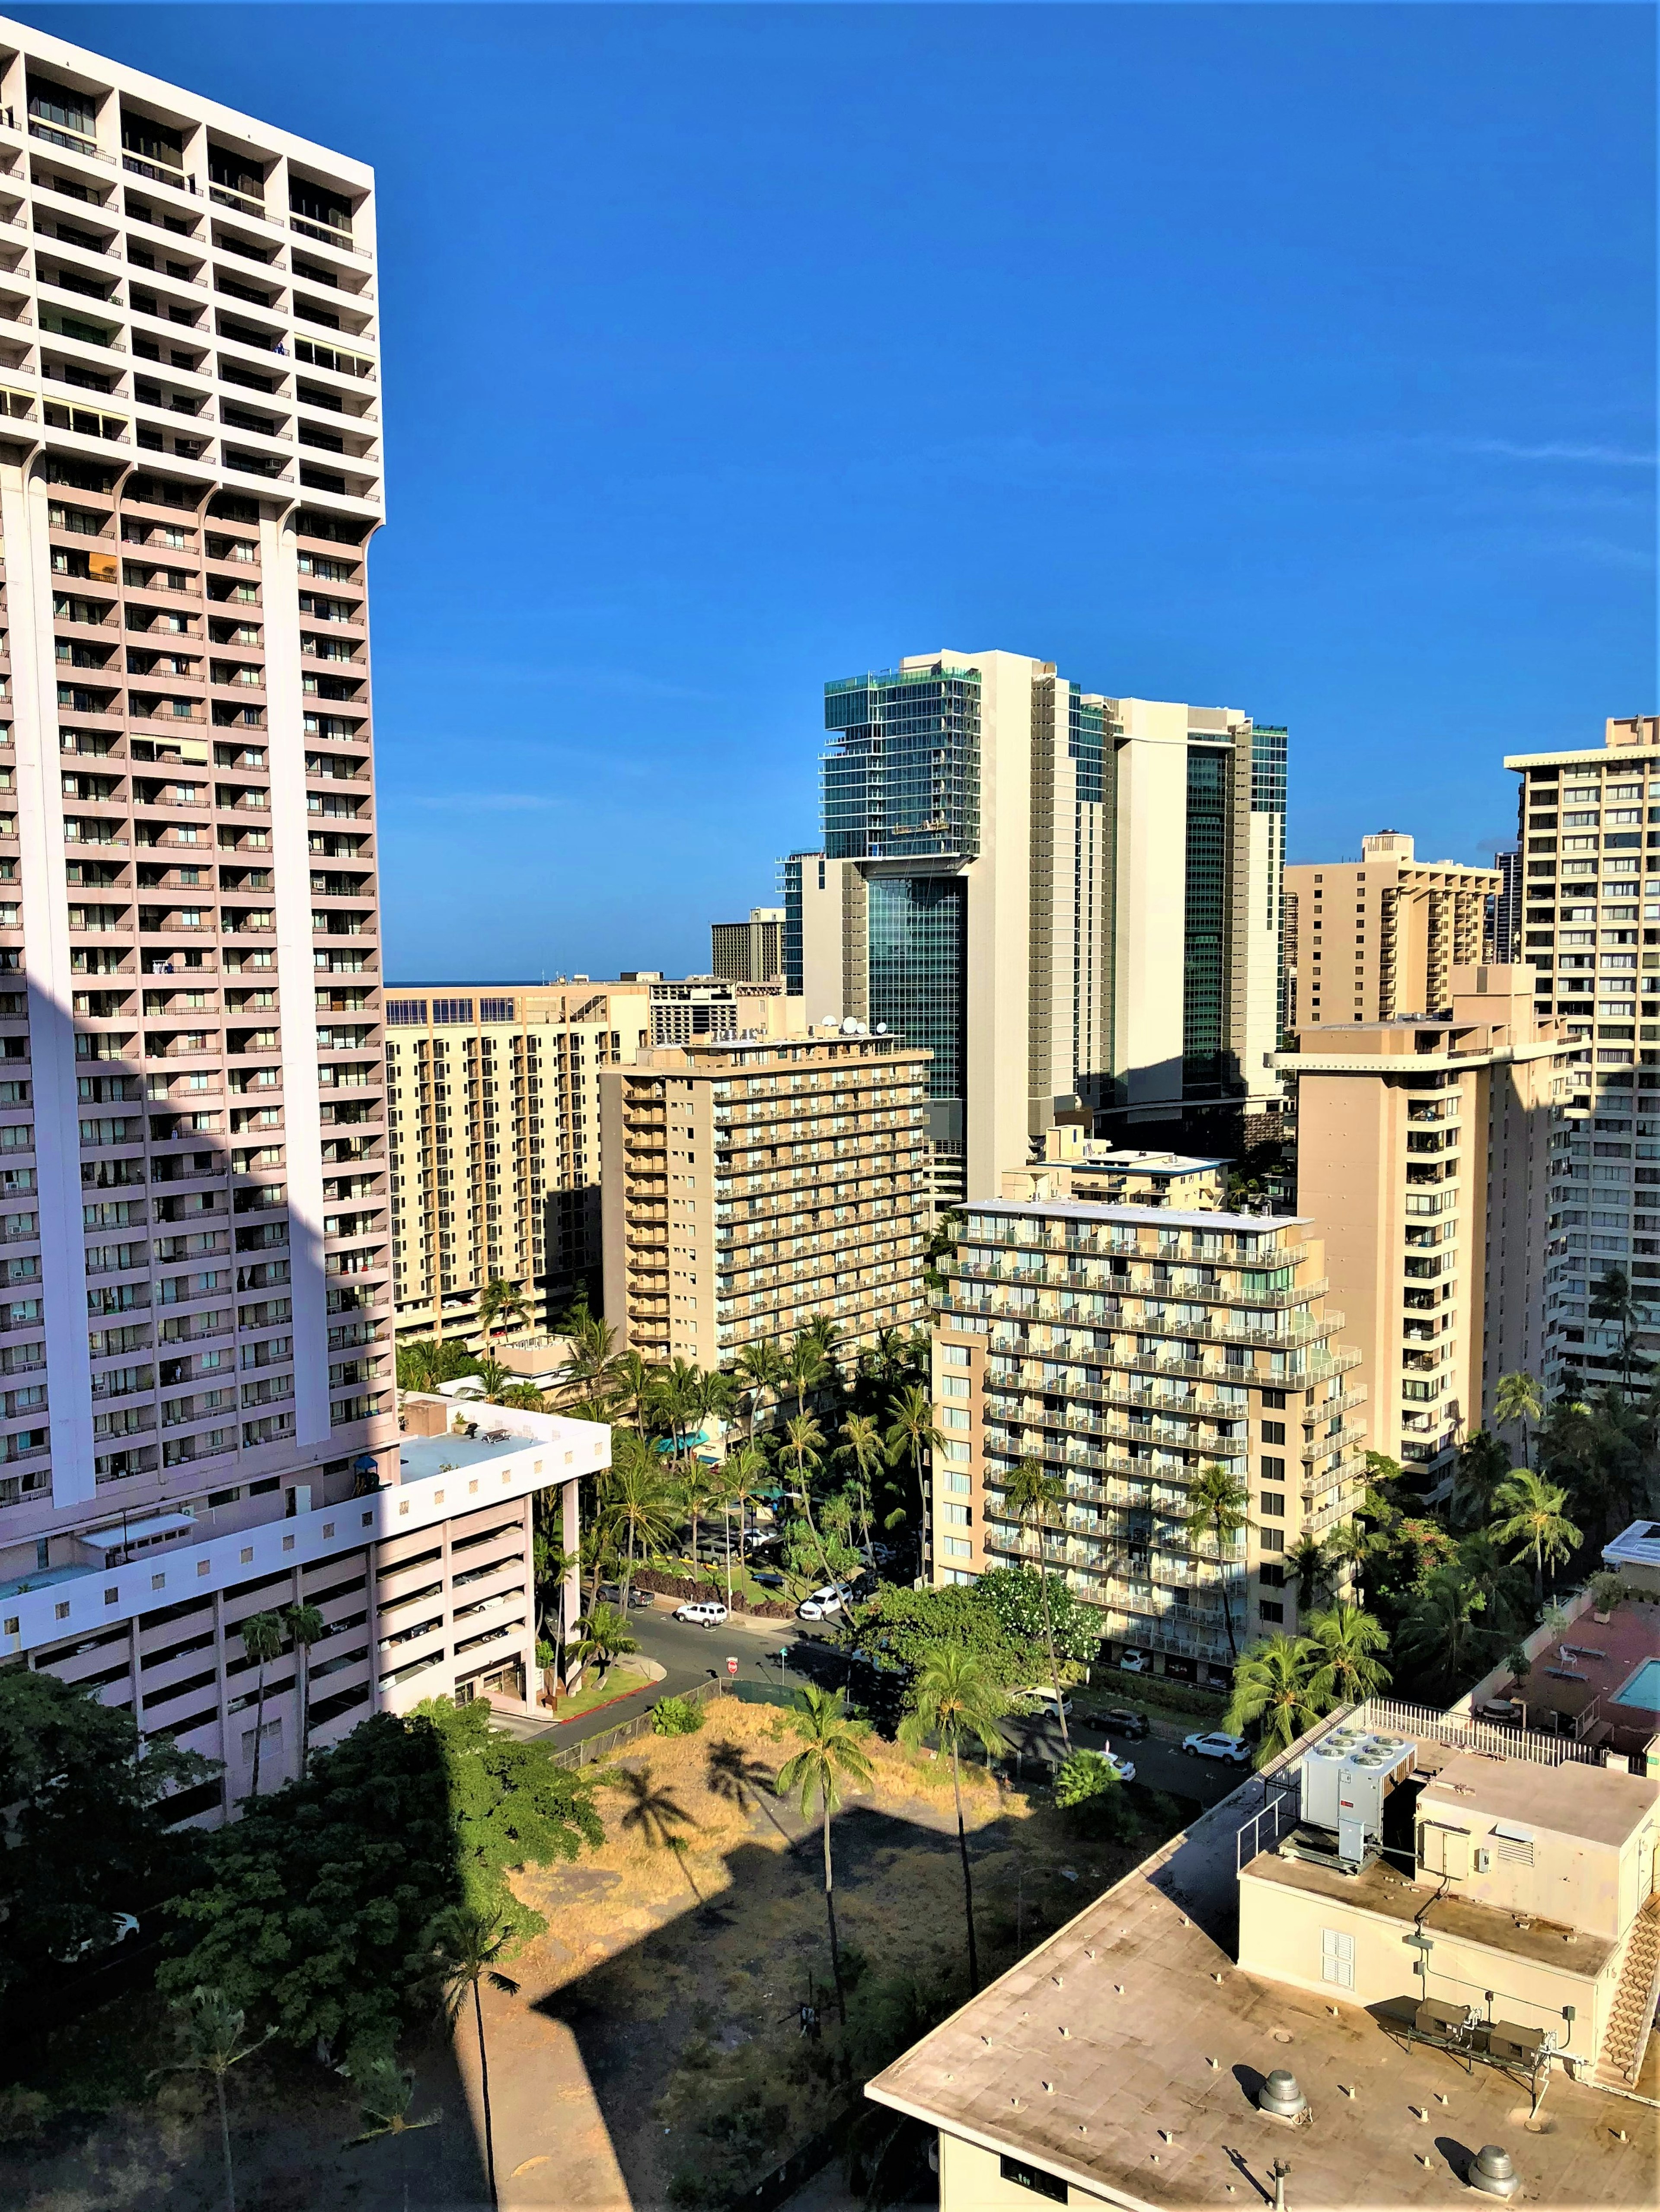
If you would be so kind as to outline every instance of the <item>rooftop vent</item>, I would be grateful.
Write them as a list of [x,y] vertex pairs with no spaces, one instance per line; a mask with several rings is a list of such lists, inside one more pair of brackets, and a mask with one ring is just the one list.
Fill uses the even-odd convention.
[[1308,2111],[1308,2102],[1294,2075],[1287,2069],[1277,2069],[1269,2074],[1258,2092],[1256,2100],[1260,2109],[1274,2116],[1290,2120],[1297,2120]]
[[1517,2193],[1520,2185],[1509,2154],[1500,2147],[1490,2144],[1484,2147],[1471,2163],[1467,2175],[1468,2185],[1473,2189],[1506,2200]]

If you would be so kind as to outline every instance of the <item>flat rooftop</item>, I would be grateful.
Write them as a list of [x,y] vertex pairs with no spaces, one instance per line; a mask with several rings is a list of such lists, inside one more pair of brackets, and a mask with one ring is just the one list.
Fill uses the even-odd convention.
[[1660,1791],[1660,1784],[1614,1768],[1581,1763],[1545,1768],[1523,1760],[1465,1753],[1450,1757],[1424,1790],[1420,1802],[1426,1808],[1488,1815],[1618,1848],[1642,1825]]
[[500,1428],[488,1417],[496,1409],[481,1405],[477,1408],[479,1435],[473,1439],[455,1433],[435,1437],[399,1437],[399,1473],[404,1480],[423,1480],[449,1469],[460,1469],[480,1462],[500,1461],[505,1449],[523,1449],[532,1439]]
[[[1264,1803],[1264,1782],[1254,1776],[875,2078],[871,2097],[990,2149],[1020,2158],[1109,2201],[1134,2208],[1204,2206],[1249,2212],[1274,2199],[1273,2162],[1289,2161],[1288,2200],[1297,2212],[1449,2204],[1462,2198],[1468,2159],[1490,2142],[1509,2150],[1523,2185],[1517,2200],[1554,2209],[1653,2203],[1656,2130],[1651,2111],[1553,2071],[1537,2124],[1529,2125],[1529,2096],[1515,2077],[1421,2045],[1405,2046],[1375,2013],[1247,1974],[1237,1966],[1238,1830]],[[1280,2066],[1293,2071],[1310,2105],[1310,2124],[1293,2129],[1259,2112],[1254,2096],[1264,2076]],[[1426,1735],[1420,1768],[1454,1771],[1463,1753]],[[1270,1858],[1271,1878],[1339,1880],[1310,1867]],[[1557,1771],[1527,1762],[1524,1775],[1537,1784]],[[1576,1764],[1576,1783],[1601,1771]]]
[[[1249,1233],[1257,1237],[1309,1226],[1315,1217],[1247,1214],[1218,1210],[1207,1212],[1128,1205],[1117,1206],[1067,1199],[1027,1200],[976,1198],[965,1202],[968,1212],[991,1213],[1034,1218],[1058,1217],[1098,1224],[1106,1221],[1123,1225],[1155,1228],[1190,1227],[1210,1233],[1226,1232]],[[1034,1163],[1037,1165],[1075,1165],[1079,1163]]]

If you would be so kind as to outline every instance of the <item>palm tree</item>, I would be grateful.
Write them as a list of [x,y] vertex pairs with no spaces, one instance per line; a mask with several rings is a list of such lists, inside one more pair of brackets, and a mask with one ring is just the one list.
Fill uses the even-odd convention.
[[298,1601],[287,1607],[282,1618],[297,1654],[300,1676],[301,1751],[299,1773],[303,1780],[308,1763],[310,1723],[310,1648],[329,1633],[320,1611],[315,1605]]
[[483,1388],[485,1402],[501,1404],[507,1390],[514,1386],[519,1378],[490,1352],[487,1351],[477,1358],[475,1371]]
[[615,1661],[639,1651],[639,1644],[630,1633],[626,1614],[619,1607],[596,1603],[584,1619],[577,1623],[578,1640],[573,1650],[579,1668],[593,1662],[599,1669],[598,1688],[604,1687]]
[[[580,1553],[569,1552],[556,1539],[538,1528],[532,1534],[533,1578],[535,1586],[538,1639],[564,1644],[566,1626],[565,1585],[580,1564]],[[544,1638],[544,1631],[551,1625],[544,1594],[550,1590],[557,1594],[557,1638]]]
[[1516,1422],[1520,1431],[1522,1463],[1524,1468],[1529,1466],[1530,1425],[1536,1425],[1544,1419],[1545,1395],[1540,1380],[1526,1370],[1516,1370],[1500,1376],[1495,1390],[1493,1417],[1494,1426],[1499,1429]]
[[807,1395],[824,1380],[830,1364],[828,1349],[819,1335],[810,1327],[796,1336],[787,1358],[787,1378],[790,1393],[796,1404],[798,1414],[806,1413]]
[[934,1644],[927,1648],[910,1688],[911,1709],[898,1729],[901,1741],[914,1748],[931,1734],[951,1759],[966,1917],[970,1993],[977,1992],[979,1978],[970,1868],[961,1798],[960,1752],[968,1741],[977,1741],[989,1757],[1006,1747],[998,1723],[1007,1706],[1007,1696],[982,1657],[958,1644]]
[[637,1549],[663,1543],[672,1531],[675,1516],[671,1488],[659,1455],[634,1431],[613,1431],[613,1458],[605,1491],[605,1510],[613,1524],[625,1532],[626,1551],[622,1587],[623,1604],[632,1581]]
[[252,2056],[277,2033],[274,2026],[254,2041],[244,2041],[245,2014],[216,1986],[196,1985],[185,1999],[174,2000],[172,2008],[179,2033],[184,2057],[162,2070],[202,2073],[213,2081],[220,2118],[228,2212],[236,2212],[235,2183],[226,2094],[226,2077],[231,2068]]
[[702,1394],[702,1376],[696,1365],[678,1356],[666,1369],[659,1370],[653,1395],[654,1410],[669,1430],[673,1455],[678,1459],[684,1455],[684,1442],[698,1416]]
[[774,1785],[780,1796],[796,1796],[803,1820],[811,1820],[815,1806],[822,1806],[824,1881],[834,1979],[840,2017],[845,2025],[846,2012],[834,1905],[830,1823],[841,1803],[840,1780],[844,1776],[860,1784],[868,1784],[874,1770],[860,1747],[859,1734],[846,1715],[844,1693],[809,1684],[801,1689],[794,1727],[805,1741],[802,1749],[785,1761]]
[[797,1486],[794,1494],[802,1504],[810,1534],[818,1553],[827,1587],[836,1582],[818,1529],[813,1517],[807,1466],[818,1467],[824,1435],[814,1414],[805,1413],[794,1416],[787,1423],[785,1452],[794,1459]]
[[1470,1649],[1478,1639],[1486,1641],[1493,1632],[1478,1628],[1475,1617],[1487,1611],[1487,1595],[1456,1566],[1444,1566],[1432,1574],[1420,1592],[1414,1609],[1402,1625],[1396,1638],[1397,1656],[1436,1686],[1437,1692],[1472,1677],[1476,1665]]
[[1295,1742],[1319,1716],[1310,1692],[1316,1650],[1309,1638],[1275,1632],[1250,1648],[1235,1668],[1232,1695],[1223,1725],[1236,1735],[1255,1722],[1262,1724],[1256,1762],[1259,1766]]
[[1306,1530],[1286,1558],[1286,1564],[1297,1579],[1297,1604],[1299,1620],[1311,1609],[1317,1592],[1326,1583],[1329,1565],[1328,1558],[1318,1539]]
[[[343,2147],[350,2148],[388,2136],[396,2138],[439,2124],[440,2115],[435,2112],[418,2121],[409,2117],[416,2087],[415,2071],[400,2066],[394,2054],[386,2050],[361,2051],[336,2069],[351,2081],[358,2094],[362,2132]],[[408,2186],[406,2175],[404,2192],[407,2205]]]
[[739,1515],[740,1541],[745,1528],[750,1504],[756,1495],[762,1479],[768,1471],[764,1456],[759,1448],[748,1441],[727,1456],[723,1468],[725,1488],[724,1510],[727,1517],[727,1604],[731,1607],[731,1552],[730,1515],[734,1509]]
[[925,1520],[925,1496],[922,1480],[923,1455],[945,1448],[946,1440],[935,1424],[929,1396],[921,1387],[913,1383],[889,1401],[890,1424],[885,1438],[889,1463],[897,1466],[908,1456],[916,1492],[919,1529]]
[[786,1362],[778,1345],[770,1339],[758,1339],[739,1349],[733,1364],[733,1374],[751,1398],[750,1432],[752,1437],[758,1415],[768,1396],[781,1399],[786,1379]]
[[691,1533],[690,1558],[695,1578],[697,1571],[700,1523],[704,1515],[719,1504],[721,1490],[710,1468],[694,1458],[686,1467],[673,1491],[677,1508],[689,1517]]
[[1207,1537],[1215,1545],[1219,1572],[1219,1584],[1231,1661],[1237,1661],[1238,1654],[1232,1621],[1228,1583],[1226,1548],[1248,1525],[1249,1493],[1227,1468],[1217,1462],[1201,1468],[1189,1492],[1185,1526],[1200,1549]]
[[547,1410],[544,1395],[532,1384],[521,1381],[509,1383],[500,1391],[493,1401],[505,1407],[538,1413]]
[[635,1431],[643,1433],[646,1425],[646,1407],[654,1384],[654,1374],[637,1351],[629,1350],[613,1362],[611,1388],[617,1408],[630,1419]]
[[1611,1264],[1591,1286],[1588,1310],[1590,1319],[1614,1327],[1619,1332],[1622,1386],[1627,1393],[1630,1389],[1633,1354],[1633,1338],[1641,1319],[1628,1277],[1624,1269]]
[[1493,1495],[1511,1470],[1511,1455],[1495,1434],[1483,1428],[1473,1431],[1460,1448],[1454,1472],[1452,1498],[1456,1512],[1468,1524],[1482,1525],[1491,1517]]
[[1064,1481],[1049,1474],[1041,1461],[1034,1457],[1024,1458],[1008,1480],[1004,1492],[1005,1507],[1012,1511],[1023,1528],[1036,1531],[1040,1581],[1040,1602],[1050,1671],[1065,1754],[1070,1757],[1071,1746],[1055,1642],[1047,1579],[1045,1532],[1052,1513],[1065,1505],[1067,1494]]
[[1389,1683],[1391,1676],[1375,1655],[1387,1650],[1389,1638],[1375,1617],[1356,1607],[1341,1602],[1308,1620],[1304,1631],[1313,1671],[1308,1684],[1309,1696],[1322,1713],[1340,1705],[1357,1704],[1377,1694]]
[[[841,1429],[845,1449],[854,1461],[863,1543],[867,1556],[871,1553],[872,1538],[870,1522],[871,1496],[873,1474],[884,1454],[879,1425],[873,1416],[850,1413]],[[897,1332],[889,1331],[885,1334],[896,1335]]]
[[1548,1483],[1528,1469],[1515,1471],[1493,1495],[1496,1519],[1491,1532],[1496,1544],[1511,1548],[1517,1555],[1531,1551],[1534,1562],[1534,1595],[1536,1605],[1543,1601],[1545,1564],[1564,1562],[1582,1540],[1582,1531],[1566,1516],[1566,1490]]
[[264,1713],[266,1689],[266,1666],[280,1654],[283,1640],[283,1622],[276,1613],[265,1612],[249,1615],[239,1629],[246,1659],[258,1667],[256,1709],[251,1796],[257,1798],[259,1793]]
[[532,1308],[518,1284],[497,1278],[489,1280],[479,1296],[477,1322],[482,1332],[487,1353],[495,1331],[507,1323],[528,1323]]
[[1383,1547],[1383,1538],[1366,1529],[1358,1519],[1352,1518],[1330,1530],[1324,1541],[1324,1554],[1335,1568],[1347,1569],[1355,1604],[1365,1606],[1365,1579],[1366,1563]]
[[492,2206],[497,2203],[492,2114],[486,2041],[482,2011],[481,1984],[487,1980],[493,1988],[507,1995],[516,1995],[520,1984],[500,1971],[498,1964],[515,1939],[512,1927],[500,1914],[486,1914],[470,1905],[457,1905],[439,1913],[429,1925],[425,1939],[446,2018],[453,2031],[470,1993],[474,2014],[480,2067],[488,2183]]
[[586,1312],[576,1318],[570,1334],[571,1353],[562,1365],[555,1380],[561,1393],[566,1399],[601,1399],[616,1377],[616,1331],[602,1318]]

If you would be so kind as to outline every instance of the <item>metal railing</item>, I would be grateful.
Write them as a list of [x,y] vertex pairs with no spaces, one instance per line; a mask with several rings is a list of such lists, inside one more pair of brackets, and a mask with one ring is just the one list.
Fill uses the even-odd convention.
[[1495,1723],[1455,1718],[1430,1708],[1385,1699],[1370,1699],[1351,1716],[1355,1725],[1412,1735],[1487,1755],[1522,1759],[1552,1767],[1575,1761],[1600,1765],[1605,1762],[1602,1750],[1565,1735],[1552,1735]]

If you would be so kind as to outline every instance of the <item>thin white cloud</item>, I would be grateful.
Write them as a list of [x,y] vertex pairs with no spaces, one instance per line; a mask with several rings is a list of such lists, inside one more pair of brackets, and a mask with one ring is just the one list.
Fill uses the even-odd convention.
[[1526,444],[1511,441],[1493,439],[1450,441],[1456,449],[1478,454],[1534,462],[1553,462],[1653,470],[1657,465],[1656,453],[1597,444],[1554,442]]

